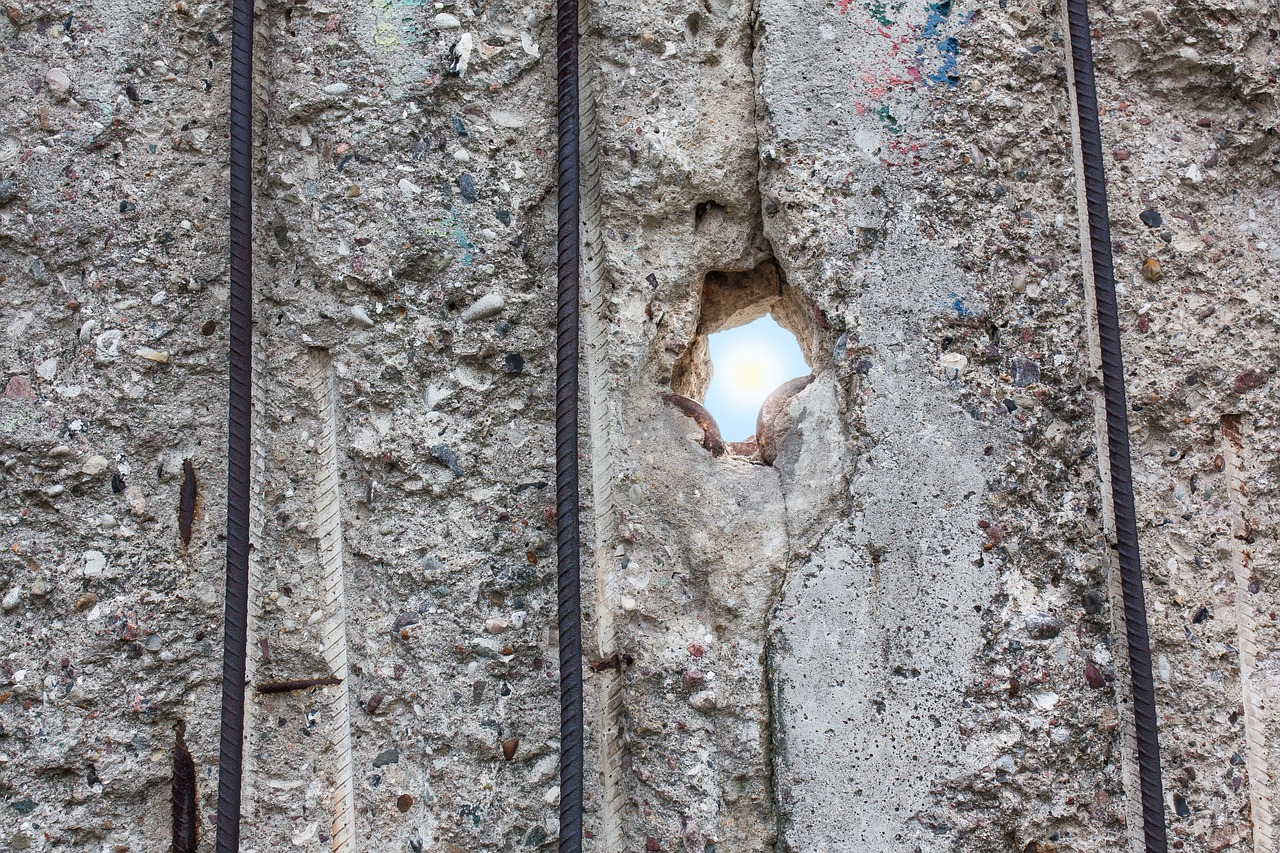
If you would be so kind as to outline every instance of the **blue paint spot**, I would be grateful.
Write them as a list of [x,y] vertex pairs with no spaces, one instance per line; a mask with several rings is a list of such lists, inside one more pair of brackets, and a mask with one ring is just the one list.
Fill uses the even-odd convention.
[[451,211],[450,216],[453,226],[454,224],[453,234],[457,246],[465,250],[460,260],[461,267],[470,267],[473,261],[473,253],[474,245],[466,235],[462,227],[461,221],[457,214]]
[[959,317],[969,317],[974,315],[973,311],[966,306],[964,297],[952,291],[948,295],[942,302],[943,307],[955,311]]
[[[943,37],[942,29],[947,22],[952,11],[952,0],[939,0],[928,6],[929,13],[921,32],[921,43],[917,50],[917,67],[925,66],[926,62],[926,42],[931,42],[937,49],[939,56],[938,63],[935,70],[929,73],[922,72],[927,84],[954,87],[959,83],[958,61],[959,57],[959,48],[957,40],[953,37]],[[972,12],[967,18],[972,21]]]
[[474,246],[459,227],[455,233],[457,247],[465,249],[460,259],[460,263],[462,267],[470,267],[473,261],[473,252]]
[[949,87],[954,87],[959,83],[958,60],[959,50],[957,40],[953,37],[948,37],[940,42],[937,47],[938,51],[941,56],[941,63],[937,71],[927,76],[927,80],[936,84],[945,84]]
[[442,238],[452,238],[456,246],[464,250],[459,260],[460,264],[464,267],[470,267],[474,258],[474,245],[467,236],[464,230],[462,220],[456,211],[450,209],[442,220],[438,220],[441,227],[427,229],[426,235]]
[[928,14],[922,33],[922,37],[931,39],[939,37],[938,29],[945,20],[950,15],[952,8],[951,0],[939,0],[939,2],[930,5]]

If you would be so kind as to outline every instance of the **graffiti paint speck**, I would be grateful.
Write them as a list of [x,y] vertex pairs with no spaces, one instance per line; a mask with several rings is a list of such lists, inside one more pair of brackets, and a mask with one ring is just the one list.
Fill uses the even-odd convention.
[[[955,88],[959,81],[959,46],[957,40],[950,36],[944,37],[942,31],[952,12],[952,0],[939,0],[928,6],[928,15],[920,34],[922,43],[917,46],[917,61],[921,66],[937,64],[936,69],[924,76],[928,85],[944,85]],[[936,60],[926,52],[930,44],[936,48],[938,56]],[[965,20],[971,20],[971,14]]]
[[845,25],[863,37],[868,48],[848,71],[848,81],[854,108],[859,114],[875,112],[883,133],[905,136],[910,133],[918,113],[919,97],[924,89],[957,87],[960,81],[960,44],[955,34],[960,27],[970,26],[974,16],[972,12],[961,13],[953,0],[923,0],[917,6],[905,0],[851,0],[835,0],[834,9],[846,16]]
[[894,23],[893,19],[889,17],[886,3],[876,0],[867,6],[867,10],[874,20],[885,26],[890,26]]
[[971,317],[975,313],[967,306],[964,298],[953,291],[948,294],[947,299],[949,303],[944,299],[944,305],[954,311],[960,317]]
[[951,0],[942,0],[928,6],[929,13],[921,34],[923,38],[935,38],[939,36],[938,28],[950,15],[952,8]]
[[959,49],[957,40],[951,36],[939,42],[937,46],[938,53],[941,57],[941,63],[936,71],[928,76],[928,81],[935,84],[945,84],[949,87],[955,87],[959,81],[958,61]]
[[876,110],[877,114],[886,128],[892,133],[899,133],[903,130],[899,125],[898,119],[892,115],[889,105],[882,105]]

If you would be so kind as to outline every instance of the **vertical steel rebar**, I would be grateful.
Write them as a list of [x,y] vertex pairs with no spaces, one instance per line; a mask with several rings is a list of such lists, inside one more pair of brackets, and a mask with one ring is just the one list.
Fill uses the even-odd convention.
[[238,853],[239,845],[244,723],[249,566],[252,254],[251,233],[252,209],[252,82],[253,0],[233,0],[230,95],[230,306],[227,529],[223,672],[216,847],[217,853]]
[[557,0],[558,175],[558,250],[556,403],[557,566],[561,728],[559,853],[578,853],[582,845],[583,781],[583,709],[580,582],[578,447],[579,287],[579,152],[578,0]]
[[1085,196],[1089,249],[1092,266],[1102,368],[1111,492],[1133,695],[1144,840],[1147,853],[1166,853],[1167,843],[1150,647],[1143,588],[1135,503],[1133,491],[1125,382],[1114,275],[1102,145],[1094,74],[1087,0],[1066,0],[1068,27]]

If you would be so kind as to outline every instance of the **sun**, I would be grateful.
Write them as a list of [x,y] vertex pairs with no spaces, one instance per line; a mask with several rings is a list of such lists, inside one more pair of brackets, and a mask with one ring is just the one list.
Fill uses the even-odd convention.
[[757,357],[747,356],[733,366],[731,370],[731,384],[734,391],[744,395],[754,395],[764,388],[769,371],[768,367]]

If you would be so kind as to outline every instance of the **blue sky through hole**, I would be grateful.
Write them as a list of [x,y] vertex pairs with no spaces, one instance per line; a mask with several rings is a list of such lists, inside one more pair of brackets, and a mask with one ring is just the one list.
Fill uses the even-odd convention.
[[810,373],[795,337],[776,323],[771,317],[766,316],[747,325],[711,335],[708,340],[713,373],[704,404],[716,421],[725,441],[740,441],[755,433],[756,415],[765,398],[783,382]]

